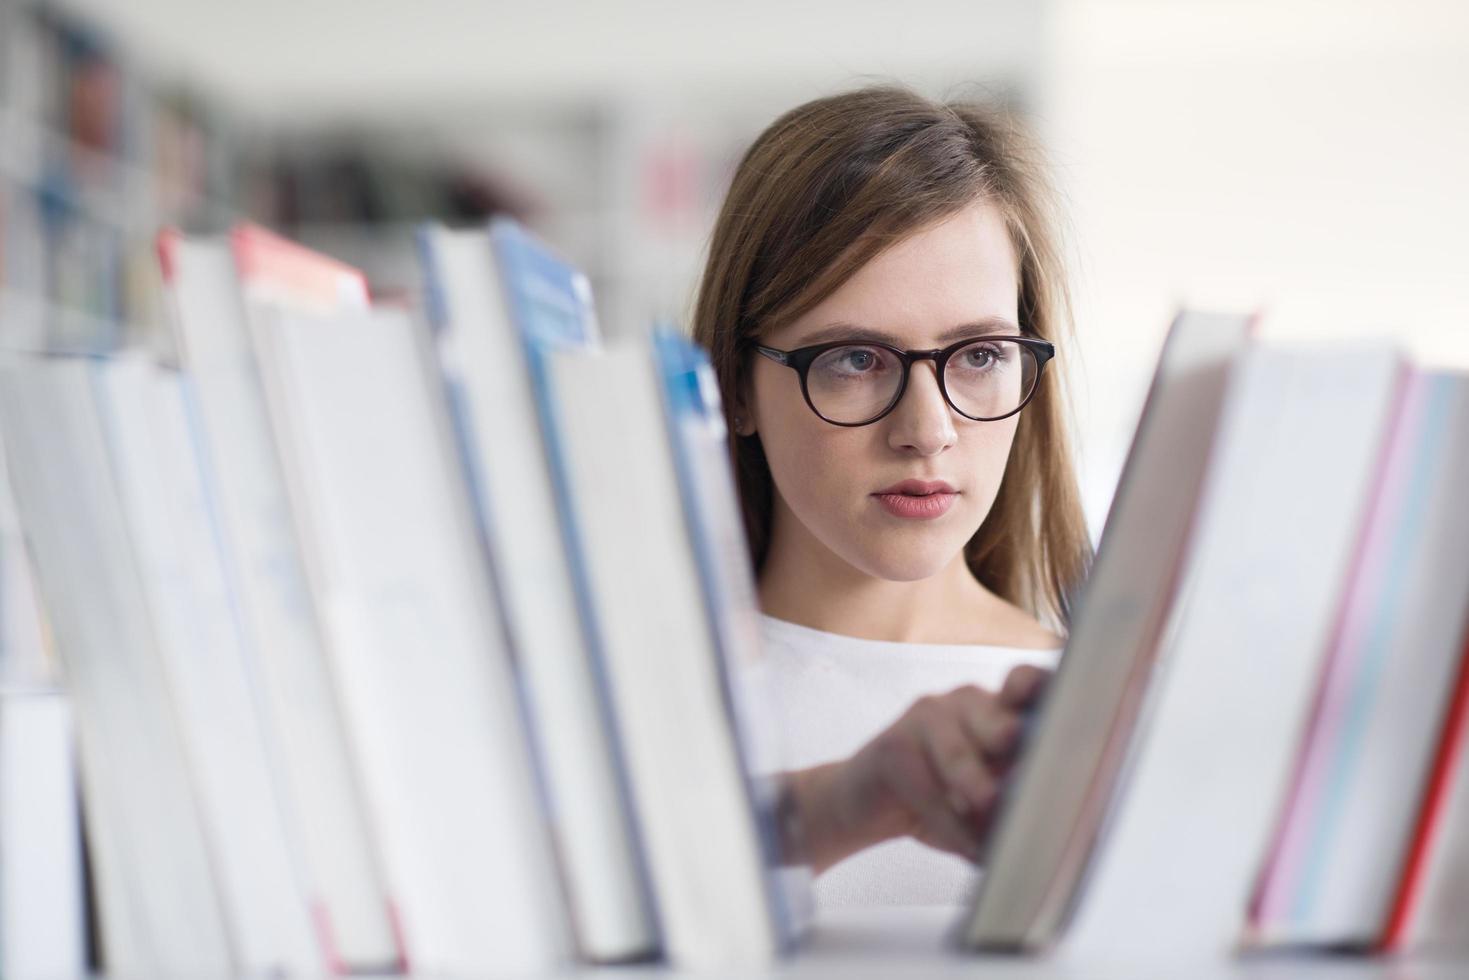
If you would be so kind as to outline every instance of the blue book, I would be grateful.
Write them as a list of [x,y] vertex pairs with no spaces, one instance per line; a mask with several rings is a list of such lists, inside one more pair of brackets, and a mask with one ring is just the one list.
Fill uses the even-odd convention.
[[547,375],[549,358],[555,350],[596,348],[601,345],[588,281],[584,274],[559,257],[513,220],[498,218],[490,222],[489,235],[503,285],[513,328],[520,338],[546,454],[553,480],[556,504],[588,641],[595,647],[597,634],[592,607],[587,600],[587,585],[578,560],[579,548],[574,514],[567,493],[563,455],[557,443],[558,423],[556,402]]
[[661,326],[653,332],[652,344],[685,519],[716,648],[724,671],[726,699],[760,826],[773,905],[784,946],[792,945],[808,925],[812,914],[811,873],[806,866],[782,867],[776,811],[776,786],[772,777],[781,767],[771,675],[763,656],[755,578],[738,501],[720,392],[708,355],[700,346],[673,328]]

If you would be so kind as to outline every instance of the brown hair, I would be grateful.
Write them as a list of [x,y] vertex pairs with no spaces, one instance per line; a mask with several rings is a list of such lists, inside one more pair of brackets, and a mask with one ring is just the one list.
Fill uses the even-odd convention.
[[[1038,148],[1011,114],[975,103],[936,103],[904,88],[880,86],[817,99],[783,114],[758,137],[740,161],[715,226],[693,316],[694,338],[709,350],[731,415],[747,392],[753,345],[760,334],[813,308],[882,250],[914,232],[981,199],[995,202],[1005,217],[1019,261],[1019,323],[1023,333],[1058,344],[1070,335],[1070,309],[1054,211]],[[1058,627],[1069,627],[1072,595],[1089,568],[1092,552],[1081,508],[1068,437],[1064,375],[1053,370],[1021,415],[1005,475],[989,515],[964,549],[969,568],[988,589]],[[752,558],[759,569],[768,551],[773,501],[772,479],[758,436],[737,437],[731,424],[731,449]]]

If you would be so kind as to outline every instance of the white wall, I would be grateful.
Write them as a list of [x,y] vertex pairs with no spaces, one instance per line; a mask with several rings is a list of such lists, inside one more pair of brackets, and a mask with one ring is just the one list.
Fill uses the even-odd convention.
[[1180,301],[1228,309],[1266,308],[1265,335],[1282,338],[1392,338],[1427,364],[1469,365],[1469,4],[1402,2],[1067,0],[1053,10],[1041,115],[1072,204],[1079,276],[1078,328],[1084,369],[1077,381],[1084,448],[1083,484],[1094,527],[1104,514],[1167,322]]
[[545,4],[515,0],[260,0],[230,3],[189,0],[61,0],[66,6],[114,29],[118,36],[166,70],[186,73],[244,108],[280,118],[344,114],[394,120],[431,106],[470,107],[485,99],[585,101],[612,92],[658,90],[726,99],[743,86],[791,85],[813,87],[862,74],[897,74],[939,84],[1033,61],[1041,4],[1032,0],[923,0],[917,4],[874,0],[746,0],[736,3],[659,0],[559,0]]

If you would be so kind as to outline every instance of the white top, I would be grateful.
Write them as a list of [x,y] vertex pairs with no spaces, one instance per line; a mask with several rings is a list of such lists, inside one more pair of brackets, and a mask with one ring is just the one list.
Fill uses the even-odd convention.
[[[926,694],[943,694],[967,683],[997,691],[1012,668],[1025,663],[1054,669],[1061,651],[977,645],[916,644],[860,639],[817,630],[761,615],[765,651],[775,697],[783,769],[802,769],[851,756]],[[965,905],[979,877],[975,867],[963,859],[905,838],[871,847],[830,868],[814,881],[816,909],[903,905]]]

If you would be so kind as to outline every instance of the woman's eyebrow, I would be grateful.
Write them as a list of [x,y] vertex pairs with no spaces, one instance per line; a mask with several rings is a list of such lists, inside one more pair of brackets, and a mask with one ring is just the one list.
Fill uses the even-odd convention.
[[[880,342],[901,346],[900,338],[888,332],[845,322],[836,322],[820,328],[799,341],[795,346],[801,347],[839,340],[846,340]],[[1015,323],[1003,317],[996,316],[984,318],[952,327],[938,336],[938,343],[943,344],[966,337],[994,334],[1006,334],[1017,335],[1021,332]]]

